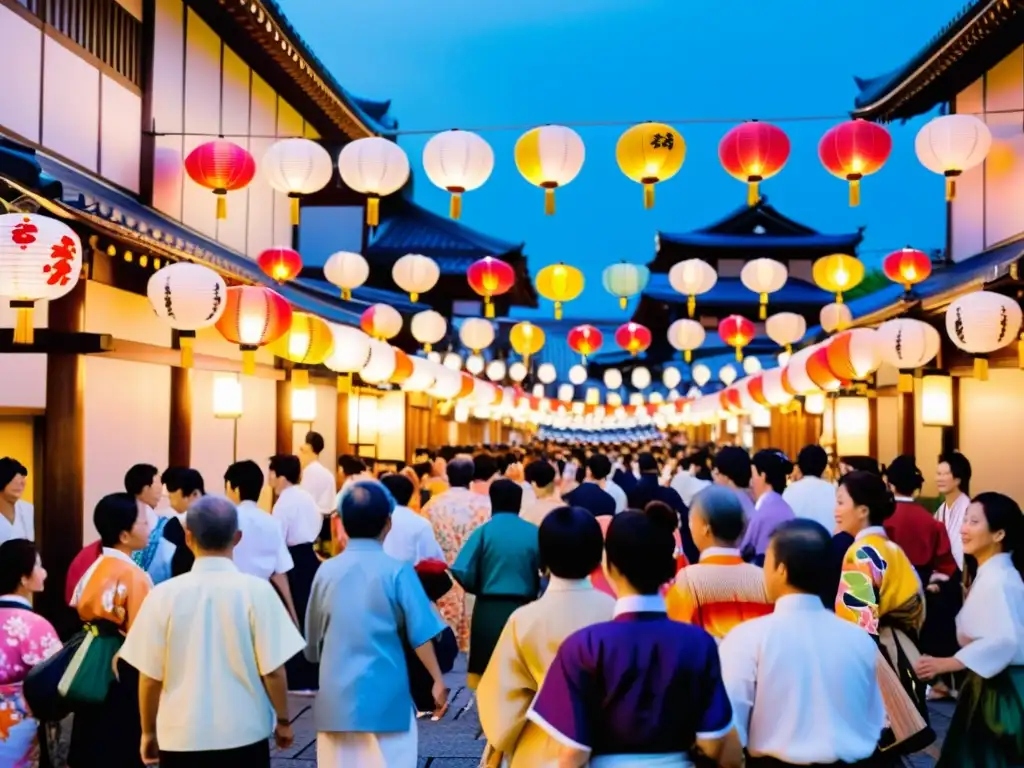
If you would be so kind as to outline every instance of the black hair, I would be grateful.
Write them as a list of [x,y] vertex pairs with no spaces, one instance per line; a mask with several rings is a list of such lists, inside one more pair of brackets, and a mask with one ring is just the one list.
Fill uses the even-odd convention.
[[771,448],[758,451],[753,457],[752,464],[760,474],[764,475],[766,480],[775,492],[780,494],[785,490],[788,476],[793,472],[793,464],[785,454],[778,449]]
[[489,496],[491,503],[492,514],[505,512],[518,514],[521,510],[523,489],[517,482],[504,478],[493,481],[489,488]]
[[412,468],[420,480],[430,475],[431,471],[431,463],[427,461],[422,462],[413,463]]
[[541,567],[548,570],[552,575],[560,578],[577,580],[585,578],[601,565],[604,546],[601,528],[592,514],[583,508],[566,506],[557,508],[544,517],[539,529],[539,551]]
[[641,595],[656,595],[661,587],[675,576],[675,541],[671,533],[643,513],[624,511],[613,518],[606,535],[605,544],[608,562],[616,568]]
[[475,463],[469,459],[453,459],[447,463],[446,470],[448,481],[451,487],[468,488],[474,476]]
[[710,456],[707,450],[702,449],[682,458],[681,464],[681,468],[688,469],[692,466],[697,466],[697,471],[694,475],[700,479],[707,480],[711,480],[709,467],[710,463]]
[[839,481],[840,486],[845,487],[854,504],[860,506],[865,506],[869,513],[868,518],[870,526],[880,526],[895,512],[896,506],[894,496],[882,479],[880,475],[867,471],[855,470],[843,476]]
[[605,455],[601,453],[595,453],[586,461],[586,466],[595,480],[601,480],[606,478],[611,474],[612,466],[610,459]]
[[271,457],[269,461],[269,471],[293,484],[298,484],[301,479],[301,464],[299,459],[296,455],[282,454],[278,454]]
[[[983,492],[973,498],[972,502],[980,505],[987,522],[990,532],[1005,531],[1005,536],[1001,543],[1002,551],[1011,555],[1015,568],[1024,576],[1024,516],[1019,505],[1011,498],[998,492]],[[965,554],[965,568],[971,582],[977,573],[977,561],[973,556]]]
[[161,479],[169,492],[180,491],[186,498],[197,491],[202,495],[206,494],[203,476],[195,469],[186,467],[170,468],[163,473]]
[[519,458],[514,454],[509,452],[499,453],[496,459],[496,462],[498,473],[504,475],[509,467],[517,463]]
[[800,469],[802,475],[809,477],[821,477],[824,473],[828,465],[828,454],[820,445],[814,444],[810,444],[803,447],[797,455],[797,465]]
[[319,455],[324,449],[325,444],[322,435],[315,431],[309,431],[305,437],[305,443],[309,445],[315,455]]
[[906,496],[911,496],[922,488],[924,481],[923,474],[916,465],[915,457],[910,455],[899,455],[884,470],[885,478],[897,493]]
[[225,483],[237,490],[241,501],[257,502],[264,486],[264,476],[263,472],[257,463],[251,460],[244,460],[230,465],[226,471],[224,477]]
[[524,476],[525,480],[541,488],[549,486],[555,481],[556,475],[555,470],[547,460],[539,459],[528,463],[524,471]]
[[479,454],[473,458],[473,480],[480,481],[487,481],[494,477],[498,471],[498,466],[496,461],[490,456],[486,454]]
[[966,457],[960,452],[956,451],[944,454],[939,457],[938,463],[945,463],[949,466],[952,476],[960,482],[959,488],[961,492],[969,496],[970,494],[970,484],[972,476],[972,468],[970,463]]
[[403,475],[395,473],[389,473],[381,477],[380,481],[389,491],[397,504],[401,506],[408,506],[414,492],[414,486],[411,480],[407,477]]
[[830,585],[834,587],[834,570],[831,558],[832,538],[827,530],[818,522],[808,519],[792,519],[784,522],[777,527],[771,537],[769,546],[777,563],[785,566],[787,570],[787,581],[790,586],[803,592],[818,595],[827,603],[823,594]]
[[657,524],[673,534],[679,529],[680,522],[678,513],[668,504],[661,501],[655,500],[647,503],[644,509],[644,514]]
[[719,450],[715,457],[714,462],[715,467],[719,473],[732,481],[740,489],[749,487],[751,476],[751,458],[745,449],[735,446],[725,446]]
[[659,468],[657,460],[653,454],[649,452],[644,452],[639,454],[638,459],[638,467],[641,473],[648,472],[657,472]]
[[[96,505],[93,516],[94,525],[99,534],[103,547],[113,547],[120,543],[120,537],[122,533],[131,531],[137,521],[140,511],[135,495],[126,492],[109,494],[103,497]],[[154,467],[154,477],[156,472]]]
[[348,536],[353,539],[376,539],[384,529],[391,515],[391,504],[384,489],[378,482],[370,480],[356,481],[341,498],[340,513],[344,529]]
[[14,594],[20,586],[23,578],[30,577],[36,566],[38,554],[33,542],[25,539],[11,539],[0,545],[0,595]]
[[366,466],[363,461],[353,456],[347,455],[339,455],[338,464],[342,471],[348,476],[355,476],[366,472]]
[[139,496],[145,488],[156,482],[159,473],[157,467],[149,464],[135,464],[126,473],[124,477],[124,483],[125,491],[135,497]]
[[0,491],[2,491],[19,475],[27,477],[28,473],[27,468],[16,459],[9,457],[0,458]]
[[850,467],[852,471],[860,471],[867,472],[881,476],[881,469],[876,459],[869,456],[853,455],[851,456],[845,456],[840,458],[840,463],[845,464]]

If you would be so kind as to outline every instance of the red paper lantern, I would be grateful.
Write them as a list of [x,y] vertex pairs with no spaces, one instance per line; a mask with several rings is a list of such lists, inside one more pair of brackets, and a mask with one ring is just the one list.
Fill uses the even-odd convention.
[[807,359],[806,370],[807,375],[813,383],[823,391],[836,391],[841,388],[842,382],[829,365],[828,352],[829,343],[824,343],[814,350]]
[[269,277],[279,283],[289,282],[299,274],[303,265],[300,254],[293,249],[281,247],[275,247],[263,251],[257,258],[257,263],[261,270]]
[[735,348],[737,361],[743,361],[742,348],[752,341],[756,333],[754,324],[748,319],[738,315],[730,315],[719,322],[718,331],[719,335],[726,344]]
[[212,190],[217,200],[217,219],[227,218],[226,199],[227,192],[244,188],[252,181],[256,172],[256,164],[251,154],[240,146],[224,139],[219,139],[202,144],[192,151],[185,159],[185,167],[190,178],[198,184]]
[[491,301],[492,297],[504,294],[512,288],[515,282],[515,271],[510,265],[499,259],[487,256],[471,264],[467,271],[467,280],[473,291],[484,297],[485,307],[485,317],[491,318],[495,317],[494,307]]
[[758,183],[775,175],[783,168],[790,154],[790,141],[784,131],[769,123],[751,121],[734,127],[728,131],[719,144],[719,159],[726,171],[735,178],[748,184],[748,206],[754,206],[759,199]]
[[742,404],[739,391],[734,388],[730,387],[723,390],[719,393],[720,401],[723,410],[733,414],[737,414],[742,412]]
[[615,333],[615,341],[623,349],[629,351],[634,358],[642,351],[648,349],[652,342],[652,335],[649,329],[643,325],[632,322],[628,322],[620,326]]
[[860,202],[859,184],[862,178],[878,171],[886,163],[892,148],[892,140],[888,131],[881,125],[860,119],[855,119],[832,127],[824,135],[819,144],[819,159],[830,173],[849,182],[849,206],[857,206]]
[[756,374],[748,379],[747,384],[748,391],[752,399],[759,404],[766,407],[771,407],[770,403],[764,395],[763,380],[763,374]]
[[928,278],[932,270],[931,260],[927,254],[919,250],[907,247],[886,255],[883,261],[883,272],[892,281],[903,285],[908,294],[912,287]]
[[570,349],[581,355],[584,365],[588,356],[596,353],[603,346],[603,335],[600,330],[591,325],[584,324],[573,328],[568,332],[567,341]]
[[244,373],[251,375],[255,370],[255,352],[257,348],[274,342],[290,329],[293,311],[287,301],[273,290],[260,286],[236,286],[227,288],[225,311],[216,324],[218,331],[231,343],[238,344],[242,352]]

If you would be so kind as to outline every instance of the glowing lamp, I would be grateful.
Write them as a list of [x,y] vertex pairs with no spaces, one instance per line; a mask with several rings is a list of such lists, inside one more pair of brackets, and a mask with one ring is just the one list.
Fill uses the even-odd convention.
[[806,372],[811,381],[820,389],[827,392],[837,391],[842,387],[842,382],[829,366],[828,355],[828,342],[816,347],[807,360],[806,367]]
[[395,369],[389,380],[391,383],[400,384],[404,383],[414,372],[414,368],[411,357],[402,350],[394,346],[395,362]]
[[352,190],[367,197],[366,212],[366,224],[375,228],[379,223],[379,198],[397,192],[408,180],[410,169],[407,154],[395,143],[382,137],[369,137],[351,141],[342,148],[338,158],[338,166],[342,181]]
[[382,384],[389,381],[396,369],[397,363],[395,348],[383,340],[371,339],[369,357],[366,363],[359,372],[360,377],[365,383],[373,385]]
[[865,455],[870,454],[870,407],[868,399],[862,396],[842,396],[835,399],[834,428],[836,443],[836,452],[838,456]]
[[802,395],[818,391],[818,387],[808,373],[808,367],[810,359],[819,345],[811,345],[794,353],[784,371],[783,386],[787,387],[795,395]]
[[668,275],[669,282],[674,291],[687,296],[688,317],[693,318],[696,305],[696,297],[711,290],[717,282],[717,273],[710,265],[699,259],[688,259],[676,263],[670,269]]
[[741,271],[741,281],[747,289],[759,295],[759,317],[764,320],[767,316],[767,306],[769,294],[778,291],[785,285],[788,275],[788,271],[785,265],[773,259],[767,258],[756,258],[746,263]]
[[426,175],[434,185],[450,193],[450,217],[457,220],[461,217],[463,194],[477,189],[485,183],[493,171],[494,163],[494,153],[489,143],[476,133],[454,129],[436,134],[427,141],[423,151],[423,164]]
[[493,342],[495,337],[494,327],[490,321],[480,318],[468,318],[462,321],[459,332],[460,340],[464,346],[476,354],[490,346]]
[[930,374],[922,377],[921,384],[921,419],[924,426],[950,427],[954,425],[952,376],[944,374]]
[[674,390],[682,381],[682,375],[678,368],[672,367],[668,367],[663,370],[662,377],[663,384],[670,390]]
[[736,381],[738,373],[735,367],[730,364],[726,364],[720,368],[718,376],[720,381],[727,387]]
[[522,356],[525,365],[528,365],[530,357],[538,352],[543,348],[545,341],[545,333],[541,328],[527,321],[523,321],[515,325],[510,329],[509,338],[510,345],[515,352]]
[[212,409],[214,418],[235,420],[243,416],[243,387],[237,375],[231,374],[215,374],[213,383]]
[[511,380],[518,383],[523,381],[528,374],[528,369],[526,365],[518,361],[511,364],[508,369],[508,375]]
[[422,344],[425,352],[431,352],[432,346],[442,340],[446,336],[448,325],[444,316],[433,310],[425,310],[414,315],[410,322],[410,331],[416,341]]
[[486,377],[492,381],[501,381],[505,378],[507,371],[506,364],[501,360],[493,360],[486,366]]
[[881,169],[891,153],[892,139],[888,131],[881,125],[860,119],[855,119],[832,127],[823,136],[818,146],[819,157],[826,170],[836,177],[847,180],[849,184],[849,206],[858,206],[860,202],[860,183],[863,177],[874,173]]
[[291,417],[293,422],[313,424],[316,419],[317,409],[316,390],[310,386],[298,387],[293,383],[291,395]]
[[847,304],[837,303],[832,303],[823,307],[819,313],[819,321],[822,328],[825,332],[829,333],[849,327],[853,320],[852,313]]
[[701,362],[692,367],[691,372],[691,377],[697,387],[702,387],[707,384],[711,377],[711,372],[709,368]]
[[813,392],[806,395],[804,399],[804,411],[810,415],[823,415],[825,408],[825,395],[821,392]]
[[632,369],[630,376],[630,381],[633,387],[639,390],[643,390],[650,386],[652,382],[652,377],[650,371],[646,367],[640,366]]
[[616,331],[614,337],[619,347],[627,351],[634,357],[649,348],[652,342],[652,334],[646,326],[632,322],[628,322],[620,326]]
[[196,183],[211,190],[216,197],[216,219],[223,219],[227,218],[226,196],[228,192],[244,188],[252,181],[256,172],[256,164],[251,154],[240,146],[224,139],[217,139],[196,147],[185,159],[185,169],[190,178]]
[[[269,346],[270,350],[277,356],[301,365],[318,365],[324,362],[333,350],[334,338],[332,329],[325,321],[314,315],[304,312],[293,312],[291,324],[287,332]],[[303,388],[309,386],[309,375],[307,369],[292,369],[292,387]]]
[[762,365],[759,359],[753,356],[747,356],[743,361],[743,371],[749,375],[755,374],[762,370]]
[[467,280],[472,290],[484,298],[486,317],[493,318],[495,314],[492,298],[507,292],[512,288],[515,282],[515,273],[513,268],[502,260],[487,256],[471,264],[467,271]]
[[574,365],[569,369],[568,376],[571,383],[575,385],[581,385],[585,383],[588,377],[587,370],[583,365]]
[[755,403],[765,407],[770,407],[771,403],[767,400],[764,390],[764,374],[757,374],[750,377],[747,381],[747,390],[750,397]]
[[616,159],[620,169],[628,178],[643,185],[644,209],[653,208],[655,198],[654,185],[673,177],[681,168],[686,156],[686,144],[679,132],[671,126],[663,123],[646,122],[630,127],[620,137],[616,146]]
[[769,406],[778,407],[788,404],[793,399],[793,394],[784,386],[783,381],[784,368],[774,368],[764,371],[761,375],[761,385],[763,396]]
[[718,331],[719,335],[726,344],[735,348],[737,361],[743,360],[742,348],[750,343],[755,335],[755,326],[751,321],[739,315],[730,315],[719,322]]
[[433,385],[436,380],[435,368],[429,361],[424,358],[413,356],[409,358],[413,372],[400,384],[402,390],[408,392],[425,392]]
[[333,340],[332,351],[323,362],[328,369],[338,374],[337,388],[340,393],[348,393],[351,389],[351,374],[358,372],[365,366],[369,359],[371,338],[358,328],[337,324],[329,323]]
[[555,367],[552,363],[542,363],[537,370],[537,377],[540,382],[544,384],[551,384],[557,379],[557,371]]
[[912,287],[928,278],[932,270],[931,260],[926,253],[908,246],[889,254],[884,258],[882,263],[883,271],[887,278],[896,283],[903,285],[906,292],[910,292]]
[[[192,368],[194,343],[197,330],[215,325],[223,314],[226,306],[227,286],[222,277],[215,271],[205,266],[189,262],[176,262],[162,268],[150,277],[147,287],[147,295],[155,313],[178,332],[182,367]],[[0,261],[0,280],[2,280],[3,265]]]
[[748,185],[747,204],[752,207],[757,204],[759,197],[759,183],[775,175],[784,167],[790,152],[790,141],[783,130],[769,123],[750,121],[731,128],[722,139],[719,145],[719,158],[725,170],[732,176]]
[[257,263],[263,273],[278,283],[285,283],[298,276],[303,266],[303,262],[299,253],[293,249],[281,247],[277,247],[264,250],[258,257]]
[[878,369],[882,362],[878,344],[877,331],[869,328],[857,328],[837,334],[826,346],[827,362],[832,372],[843,381],[863,381]]
[[645,266],[623,261],[605,268],[602,273],[602,282],[606,291],[619,298],[619,305],[621,309],[626,309],[630,297],[640,294],[646,287],[650,278],[650,270]]
[[896,318],[883,323],[877,328],[876,335],[878,349],[883,361],[902,371],[898,381],[898,391],[905,393],[913,393],[913,382],[911,374],[906,372],[926,365],[938,354],[941,344],[940,336],[937,330],[923,321],[907,318]]
[[567,403],[572,402],[575,392],[574,386],[570,383],[564,383],[558,386],[557,395],[558,399]]
[[299,197],[317,192],[327,186],[333,176],[333,164],[330,154],[321,146],[315,142],[304,138],[290,138],[277,141],[264,154],[260,168],[271,187],[289,197],[291,202],[291,225],[299,225]]
[[463,363],[462,357],[457,352],[449,351],[443,356],[442,364],[444,367],[457,372],[462,370]]
[[521,136],[516,143],[514,153],[515,163],[522,176],[530,183],[545,190],[545,213],[552,216],[555,212],[555,190],[571,182],[581,170],[585,157],[585,148],[581,137],[570,128],[558,125],[547,125],[532,129]]
[[434,259],[420,254],[406,254],[395,262],[392,268],[392,279],[399,288],[409,294],[411,302],[417,302],[420,295],[432,289],[437,283],[440,277],[440,268]]
[[950,114],[936,117],[923,126],[915,138],[915,148],[919,161],[928,169],[946,177],[946,201],[955,199],[955,179],[964,172],[984,162],[991,148],[992,142],[991,132],[985,122],[974,115],[964,114]]
[[216,326],[219,332],[230,342],[238,345],[242,352],[243,372],[250,376],[255,370],[255,352],[259,347],[271,344],[287,332],[292,322],[292,310],[287,301],[273,290],[260,286],[235,286],[227,289],[225,309]]
[[400,313],[388,304],[379,303],[371,306],[364,310],[360,318],[360,326],[365,333],[374,338],[380,340],[390,339],[397,335],[401,330],[403,322]]
[[341,299],[346,300],[351,300],[351,291],[363,285],[369,277],[369,264],[361,254],[343,251],[332,254],[327,260],[323,269],[326,280],[341,289]]
[[554,302],[554,319],[561,319],[563,304],[576,298],[582,293],[585,282],[583,273],[575,267],[561,263],[545,266],[537,274],[535,280],[537,292],[543,297]]
[[600,330],[591,325],[584,324],[571,329],[567,336],[567,343],[571,350],[577,354],[581,355],[582,361],[585,365],[588,357],[596,353],[603,346],[603,335]]
[[975,356],[974,363],[974,376],[982,381],[987,380],[988,366],[987,355],[1008,345],[1018,338],[1022,323],[1022,312],[1018,303],[1009,297],[989,291],[978,291],[956,298],[945,311],[946,333],[957,347]]
[[845,254],[837,253],[819,258],[814,263],[812,269],[812,275],[816,284],[824,290],[836,293],[836,303],[842,303],[842,293],[855,287],[864,279],[864,264],[856,257]]
[[706,332],[698,321],[684,318],[673,322],[667,332],[667,340],[672,347],[684,353],[684,360],[689,363],[692,358],[692,350],[696,349],[702,345],[706,337]]
[[611,368],[605,371],[603,375],[603,382],[608,389],[618,389],[622,387],[623,383],[623,378],[620,370]]

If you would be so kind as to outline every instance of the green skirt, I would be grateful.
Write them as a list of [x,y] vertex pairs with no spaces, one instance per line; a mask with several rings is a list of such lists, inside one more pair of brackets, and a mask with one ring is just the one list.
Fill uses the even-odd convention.
[[507,621],[513,612],[520,607],[532,601],[528,597],[516,597],[478,596],[475,601],[471,622],[470,646],[467,672],[471,675],[483,675]]
[[968,672],[936,768],[1005,768],[1024,765],[1024,667],[1013,665],[991,679],[985,679],[972,672]]

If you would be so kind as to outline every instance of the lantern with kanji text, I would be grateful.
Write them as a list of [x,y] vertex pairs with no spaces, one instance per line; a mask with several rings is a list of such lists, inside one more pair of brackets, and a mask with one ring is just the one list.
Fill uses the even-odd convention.
[[928,278],[932,270],[931,259],[923,252],[908,246],[888,254],[883,260],[882,265],[884,274],[892,281],[903,286],[908,295],[912,287]]
[[272,343],[285,334],[291,326],[292,312],[290,305],[281,295],[270,289],[262,286],[235,286],[227,288],[225,310],[216,324],[218,330],[229,342],[239,345],[243,361],[243,373],[250,375],[255,372],[255,353],[258,348]]
[[567,336],[567,342],[571,350],[580,355],[584,365],[589,356],[595,354],[603,344],[603,335],[600,330],[591,325],[584,324],[571,329]]
[[938,331],[929,324],[919,320],[908,318],[896,318],[882,323],[876,330],[877,347],[883,361],[901,370],[898,381],[898,391],[905,393],[913,392],[913,382],[912,375],[905,372],[925,366],[938,354],[941,346],[941,339]]
[[241,146],[221,138],[200,145],[190,152],[185,161],[185,169],[191,179],[196,183],[211,190],[216,197],[216,219],[225,219],[227,215],[226,196],[228,192],[245,188],[254,178],[256,171],[256,164],[251,154]]
[[663,123],[647,122],[630,127],[620,137],[616,146],[616,159],[620,169],[630,179],[643,185],[644,209],[651,209],[654,204],[654,185],[670,178],[679,171],[685,159],[686,145],[684,139],[674,127]]
[[849,206],[858,206],[860,202],[860,183],[863,177],[878,172],[887,160],[892,150],[892,139],[887,129],[878,124],[861,119],[855,119],[832,127],[824,135],[819,144],[819,157],[826,170],[836,177],[847,180],[849,184]]
[[751,321],[739,315],[731,315],[721,320],[718,326],[718,334],[726,344],[736,349],[736,361],[743,361],[742,349],[752,341],[755,335],[755,326]]
[[287,282],[298,276],[303,266],[300,254],[291,248],[279,247],[263,250],[257,258],[257,264],[264,273],[279,284]]
[[783,130],[769,123],[751,121],[732,127],[721,140],[719,146],[719,158],[725,170],[732,176],[748,185],[747,206],[755,206],[759,199],[759,183],[775,175],[784,167],[790,152],[790,141]]
[[496,315],[491,298],[509,292],[515,283],[515,272],[512,266],[501,260],[493,257],[487,256],[471,264],[467,271],[467,279],[470,286],[473,291],[484,298],[485,310],[485,317],[492,318]]
[[652,342],[652,336],[650,330],[645,326],[631,321],[620,326],[615,332],[614,338],[619,347],[627,351],[634,357],[648,348]]
[[946,311],[945,317],[947,334],[956,346],[974,356],[974,376],[981,381],[987,380],[988,370],[987,356],[1017,340],[1022,324],[1022,311],[1017,301],[1007,296],[989,291],[976,291],[959,297],[952,302]]
[[155,313],[178,332],[182,368],[192,368],[193,350],[197,330],[215,325],[225,311],[227,290],[226,283],[218,273],[205,266],[189,262],[176,262],[163,267],[150,277],[147,287],[147,295]]

